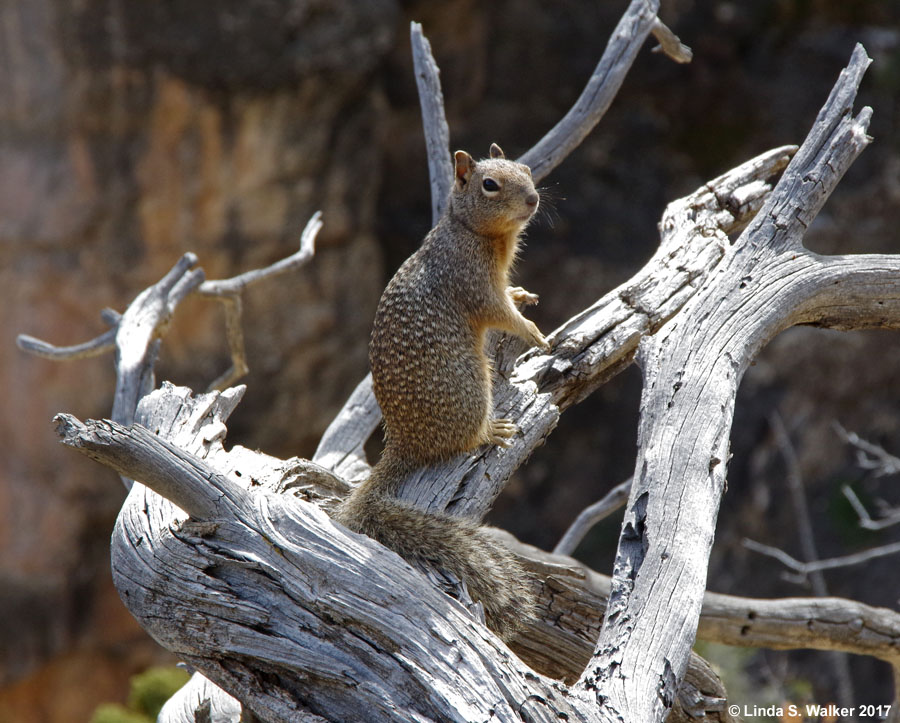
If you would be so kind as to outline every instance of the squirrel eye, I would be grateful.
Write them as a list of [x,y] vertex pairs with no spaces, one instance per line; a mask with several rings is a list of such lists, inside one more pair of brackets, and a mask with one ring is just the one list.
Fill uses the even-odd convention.
[[490,178],[485,178],[482,185],[485,190],[491,192],[496,192],[500,190],[499,184],[494,180]]

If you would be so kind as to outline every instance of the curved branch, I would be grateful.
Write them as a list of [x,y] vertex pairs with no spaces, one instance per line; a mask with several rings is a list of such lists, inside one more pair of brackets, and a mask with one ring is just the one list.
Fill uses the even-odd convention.
[[536,144],[517,160],[530,167],[536,183],[540,182],[576,148],[593,129],[609,108],[647,36],[654,27],[659,6],[658,0],[633,0],[613,32],[605,50],[592,75],[582,93],[568,113]]
[[19,334],[16,341],[18,348],[30,354],[54,361],[64,361],[89,358],[100,355],[115,349],[116,329],[111,329],[90,341],[75,345],[62,347],[54,345],[26,334]]
[[801,562],[780,549],[745,538],[742,542],[746,548],[773,558],[803,577],[828,569],[839,569],[865,563],[871,560],[900,553],[900,542],[887,544],[855,553],[831,558]]
[[660,51],[676,62],[684,64],[688,63],[692,60],[693,56],[692,50],[687,46],[683,44],[679,38],[664,24],[656,17],[650,31],[660,44],[654,51]]
[[573,553],[589,530],[602,520],[624,505],[627,501],[633,478],[630,478],[616,486],[597,502],[586,507],[577,517],[564,534],[553,550],[554,554],[569,555]]
[[153,368],[158,350],[158,341],[166,329],[177,305],[190,291],[197,288],[204,280],[204,272],[200,269],[194,269],[198,259],[194,253],[186,253],[160,281],[141,292],[129,306],[119,320],[116,337],[116,363],[117,381],[111,417],[114,421],[127,426],[133,421],[138,401],[154,387]]
[[299,249],[289,256],[261,269],[254,269],[231,278],[222,280],[206,281],[200,285],[198,290],[201,295],[213,297],[239,294],[246,288],[259,282],[299,268],[307,263],[314,255],[316,238],[323,225],[322,212],[317,210],[310,218],[301,234]]

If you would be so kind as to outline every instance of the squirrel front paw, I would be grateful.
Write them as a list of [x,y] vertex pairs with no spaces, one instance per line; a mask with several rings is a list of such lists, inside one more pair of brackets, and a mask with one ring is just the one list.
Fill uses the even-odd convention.
[[526,306],[531,305],[536,305],[539,301],[538,295],[529,292],[522,287],[507,287],[506,291],[513,304]]

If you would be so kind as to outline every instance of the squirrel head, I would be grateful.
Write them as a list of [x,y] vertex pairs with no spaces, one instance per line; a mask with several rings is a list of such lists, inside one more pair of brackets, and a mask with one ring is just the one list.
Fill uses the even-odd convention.
[[535,189],[530,167],[507,159],[498,144],[491,144],[490,158],[476,162],[466,151],[458,151],[454,154],[455,164],[455,179],[450,198],[449,213],[463,220],[468,227],[480,234],[490,237],[516,235],[522,230],[537,210],[540,196]]

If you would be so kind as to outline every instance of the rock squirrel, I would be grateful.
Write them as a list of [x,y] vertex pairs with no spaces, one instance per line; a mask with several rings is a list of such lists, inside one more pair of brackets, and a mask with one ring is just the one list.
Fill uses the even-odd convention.
[[401,266],[384,292],[377,309],[369,350],[374,391],[384,416],[385,448],[371,475],[339,507],[335,518],[354,531],[366,534],[413,563],[431,562],[465,582],[472,598],[483,603],[487,625],[506,640],[533,614],[534,600],[525,572],[509,551],[490,538],[475,522],[424,512],[396,500],[396,485],[415,469],[433,464],[485,444],[507,445],[518,429],[510,420],[493,418],[491,364],[483,349],[488,329],[508,331],[545,350],[550,346],[535,324],[522,316],[516,304],[537,302],[537,297],[518,287],[508,287],[508,274],[517,252],[520,234],[538,208],[539,200],[529,167],[506,159],[498,145],[491,145],[490,158],[477,162],[465,151],[455,152],[455,177],[447,209],[418,250]]

